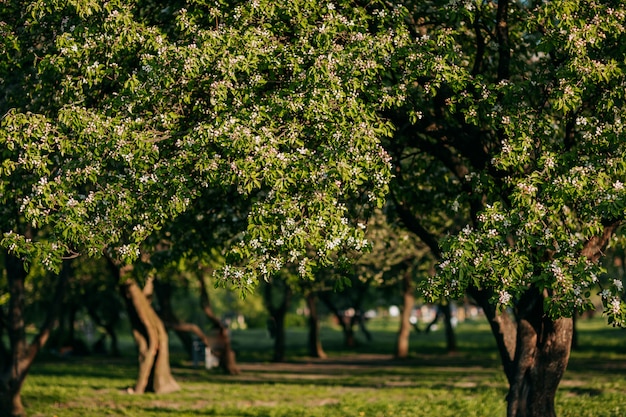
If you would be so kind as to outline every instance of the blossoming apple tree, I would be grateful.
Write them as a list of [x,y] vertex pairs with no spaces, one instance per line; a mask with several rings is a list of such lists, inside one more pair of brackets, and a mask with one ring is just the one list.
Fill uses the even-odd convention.
[[[221,271],[221,278],[244,291],[287,264],[293,264],[305,278],[316,266],[343,260],[342,252],[364,249],[363,230],[356,225],[366,217],[368,208],[380,205],[390,177],[388,158],[378,139],[391,133],[391,126],[377,114],[376,92],[386,71],[387,58],[404,33],[394,31],[388,14],[375,15],[350,2],[320,4],[309,1],[267,2],[209,5],[205,2],[68,1],[42,0],[22,2],[4,1],[0,19],[2,62],[0,66],[1,167],[0,188],[3,208],[1,246],[6,252],[9,302],[0,322],[10,335],[10,360],[4,360],[0,384],[0,408],[18,416],[24,413],[19,392],[31,362],[46,335],[28,344],[23,328],[24,286],[28,264],[39,261],[52,270],[58,270],[64,258],[82,255],[106,256],[119,271],[138,258],[143,241],[182,212],[194,209],[194,202],[208,189],[233,188],[252,203],[247,218],[248,226],[230,252],[230,266]],[[152,317],[146,303],[138,316]],[[168,388],[175,389],[173,381],[163,382]]]
[[[438,274],[425,284],[421,290],[430,298],[459,297],[469,291],[484,307],[497,340],[509,383],[508,416],[554,416],[554,394],[568,361],[572,329],[571,315],[591,306],[591,296],[599,290],[610,322],[622,326],[626,317],[619,279],[598,290],[601,268],[598,262],[606,247],[611,244],[625,218],[626,176],[624,124],[625,75],[624,18],[626,14],[623,3],[608,1],[581,2],[568,0],[543,2],[506,0],[495,2],[453,1],[401,2],[409,11],[407,18],[415,42],[398,54],[398,83],[389,92],[405,99],[405,106],[390,114],[397,127],[395,137],[385,146],[394,157],[398,181],[393,184],[394,199],[407,225],[429,244],[440,261]],[[427,207],[447,202],[448,208],[437,214]],[[453,226],[442,221],[446,219],[455,219]]]

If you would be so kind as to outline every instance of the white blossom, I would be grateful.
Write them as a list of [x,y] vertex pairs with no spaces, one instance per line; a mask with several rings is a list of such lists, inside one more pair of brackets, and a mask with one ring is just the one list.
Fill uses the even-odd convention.
[[501,290],[499,293],[499,302],[501,305],[505,305],[509,303],[512,297],[511,296],[507,291]]

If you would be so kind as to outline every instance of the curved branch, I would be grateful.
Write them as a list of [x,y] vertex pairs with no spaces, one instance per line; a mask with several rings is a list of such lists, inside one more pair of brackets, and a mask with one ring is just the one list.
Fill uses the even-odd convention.
[[582,255],[592,262],[596,262],[604,253],[603,253],[617,227],[623,222],[620,221],[614,221],[605,223],[602,235],[590,238],[585,244],[582,251]]
[[421,224],[404,204],[397,198],[396,194],[392,191],[390,194],[398,215],[405,226],[409,230],[421,239],[429,248],[436,259],[441,259],[441,249],[435,236],[427,230]]

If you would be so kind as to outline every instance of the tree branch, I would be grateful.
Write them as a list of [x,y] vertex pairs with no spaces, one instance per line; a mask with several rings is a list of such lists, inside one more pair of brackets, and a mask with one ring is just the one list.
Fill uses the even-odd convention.
[[496,17],[496,35],[498,43],[499,62],[498,63],[498,79],[501,80],[508,79],[510,75],[510,60],[511,56],[509,40],[508,23],[508,16],[509,0],[500,0],[498,3],[498,7]]
[[479,13],[476,14],[473,27],[476,37],[476,55],[471,74],[475,76],[480,73],[485,51],[485,39],[482,33],[481,29]]
[[592,237],[586,242],[582,251],[582,255],[592,262],[597,262],[599,258],[603,255],[603,253],[617,227],[621,225],[622,221],[611,221],[613,222],[608,222],[604,225],[604,229],[602,235]]
[[392,191],[390,194],[395,206],[397,214],[398,214],[405,227],[421,239],[430,249],[434,257],[437,259],[441,259],[441,250],[437,240],[433,234],[427,231],[404,204],[397,198],[396,194]]

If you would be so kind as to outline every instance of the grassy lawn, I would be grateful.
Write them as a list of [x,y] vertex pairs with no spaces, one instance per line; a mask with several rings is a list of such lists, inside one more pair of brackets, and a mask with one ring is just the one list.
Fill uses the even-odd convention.
[[[237,376],[227,376],[215,371],[194,368],[176,341],[172,340],[172,369],[183,390],[165,395],[131,395],[125,390],[134,384],[136,365],[130,342],[129,355],[121,358],[92,357],[63,360],[41,359],[34,366],[23,388],[23,399],[31,416],[85,417],[98,416],[231,416],[246,417],[433,416],[437,417],[504,416],[505,412],[506,383],[488,327],[485,323],[461,323],[457,329],[459,353],[446,355],[442,331],[426,334],[412,334],[411,342],[412,357],[403,361],[391,360],[396,323],[379,321],[370,323],[374,339],[369,343],[359,334],[361,344],[354,350],[344,350],[341,332],[328,326],[323,329],[323,342],[330,359],[322,361],[305,357],[306,329],[291,329],[288,333],[288,361],[283,364],[271,364],[272,341],[263,330],[233,331],[233,340],[243,373]],[[559,416],[617,417],[626,415],[626,331],[606,327],[600,319],[579,322],[581,349],[574,352],[557,397],[557,412]]]

